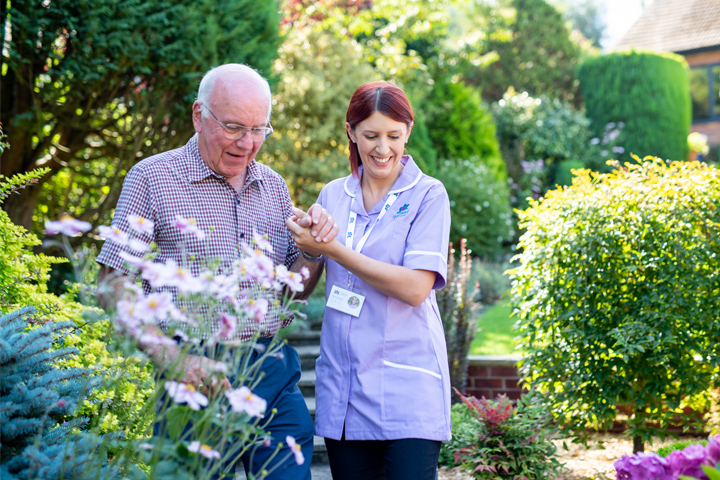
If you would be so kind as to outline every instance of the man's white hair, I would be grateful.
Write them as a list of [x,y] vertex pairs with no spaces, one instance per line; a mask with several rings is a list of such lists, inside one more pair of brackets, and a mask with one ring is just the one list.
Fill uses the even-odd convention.
[[[268,100],[268,116],[267,121],[270,121],[272,106],[272,99],[270,87],[268,81],[263,77],[253,68],[243,64],[232,63],[218,66],[211,69],[204,75],[200,83],[196,100],[199,103],[204,106],[208,105],[218,79],[222,77],[234,77],[240,80],[255,82],[261,89],[265,90]],[[209,114],[204,107],[201,111],[203,117],[208,118]]]

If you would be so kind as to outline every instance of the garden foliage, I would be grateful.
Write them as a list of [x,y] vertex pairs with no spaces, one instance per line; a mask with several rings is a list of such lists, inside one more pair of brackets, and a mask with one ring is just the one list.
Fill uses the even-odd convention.
[[512,239],[515,233],[510,201],[509,187],[506,181],[499,181],[488,167],[475,160],[446,160],[441,163],[437,176],[443,183],[449,195],[452,219],[449,240],[458,245],[461,238],[467,238],[467,247],[476,256],[493,259],[501,255],[504,243]]
[[626,153],[616,158],[622,162],[631,160],[630,153],[642,157],[650,155],[672,160],[685,160],[688,156],[688,136],[691,119],[691,102],[687,64],[682,57],[674,54],[659,54],[646,52],[626,51],[587,59],[582,64],[578,74],[588,117],[594,132],[599,133],[610,122],[623,122],[625,127],[619,141]]
[[447,78],[437,78],[425,99],[417,108],[422,111],[432,143],[440,158],[453,160],[459,162],[465,159],[471,159],[479,165],[485,165],[489,173],[499,180],[506,180],[507,174],[495,134],[495,127],[492,116],[482,104],[481,97],[477,91],[461,82],[454,82]]
[[[88,375],[101,381],[97,388],[88,391],[79,404],[79,408],[69,416],[87,417],[88,428],[99,427],[101,432],[122,431],[135,437],[146,429],[151,418],[141,416],[142,407],[152,390],[149,364],[135,357],[125,357],[108,347],[107,342],[114,332],[108,320],[103,320],[97,309],[86,308],[78,302],[85,286],[96,281],[91,277],[78,279],[84,284],[74,286],[68,294],[59,297],[48,292],[47,283],[52,265],[67,264],[67,260],[32,252],[32,248],[42,243],[37,237],[11,221],[5,211],[0,210],[0,312],[6,312],[22,306],[32,306],[38,310],[32,317],[31,325],[42,325],[54,322],[71,322],[74,327],[62,336],[65,347],[75,347],[78,354],[68,354],[57,360],[56,366],[62,369],[83,368],[88,370]],[[10,195],[20,192],[25,193],[24,187],[37,184],[37,179],[46,172],[43,168],[26,174],[19,174],[10,179],[0,179],[0,195]],[[69,250],[70,259],[76,254]],[[89,262],[94,265],[90,257]]]
[[[527,480],[543,480],[555,477],[562,466],[555,456],[556,448],[552,441],[555,429],[549,423],[550,416],[533,395],[525,395],[518,401],[516,407],[505,395],[500,395],[497,400],[479,399],[460,395],[464,408],[473,416],[473,421],[469,422],[461,415],[452,418],[466,423],[462,425],[453,424],[453,432],[457,428],[462,434],[445,447],[447,457],[447,447],[455,448],[453,455],[456,463],[469,472],[478,480],[513,480],[523,478]],[[469,433],[474,426],[478,427],[473,434]],[[454,412],[461,408],[456,406]]]
[[608,428],[617,417],[619,405],[630,410],[626,432],[634,438],[635,452],[653,435],[665,435],[671,421],[686,427],[702,428],[696,416],[683,414],[683,403],[720,383],[717,373],[720,362],[720,305],[717,301],[720,289],[720,171],[698,162],[666,162],[649,156],[640,164],[627,164],[606,175],[581,170],[570,187],[554,190],[519,214],[522,228],[526,229],[519,242],[519,266],[509,272],[513,281],[512,295],[520,327],[519,345],[526,353],[519,371],[531,389],[541,392],[546,406],[557,424],[581,436],[586,428]]
[[103,466],[107,461],[106,453],[100,447],[100,438],[89,435],[78,435],[78,430],[87,426],[87,418],[78,418],[68,421],[88,391],[93,389],[97,383],[86,369],[57,369],[55,363],[77,352],[74,348],[63,348],[65,334],[75,326],[69,322],[53,322],[29,328],[37,310],[33,307],[25,307],[0,317],[0,431],[0,477],[27,480],[39,478],[46,480],[65,478],[91,478],[91,474],[98,474],[103,478],[117,478],[118,472]]
[[[267,75],[277,54],[279,22],[277,1],[233,0],[125,0],[83,0],[46,3],[26,0],[14,0],[0,4],[0,16],[6,31],[12,31],[3,49],[0,115],[10,148],[3,152],[0,172],[8,177],[46,165],[52,170],[40,183],[50,182],[42,191],[42,201],[48,211],[39,212],[41,221],[67,213],[99,223],[100,218],[108,218],[118,198],[123,175],[138,159],[184,144],[193,133],[190,110],[201,74],[212,66],[228,62],[248,63]],[[14,222],[30,229],[41,191],[37,189],[4,205]]]
[[466,48],[476,50],[478,56],[494,57],[494,61],[475,69],[468,69],[465,76],[467,83],[480,89],[485,100],[498,101],[510,85],[518,91],[526,91],[533,95],[546,94],[552,97],[568,101],[575,100],[577,88],[576,71],[581,51],[560,13],[544,0],[502,0],[478,12],[481,20],[486,24],[481,34],[473,31]]
[[293,201],[301,208],[305,209],[315,202],[322,187],[331,180],[350,174],[348,156],[348,141],[345,131],[345,118],[349,100],[356,89],[365,82],[378,79],[371,65],[363,60],[360,46],[351,39],[338,37],[330,33],[309,28],[305,30],[294,29],[287,32],[274,69],[281,77],[275,88],[273,111],[273,124],[275,131],[265,144],[261,152],[262,160],[282,175],[287,182]]
[[[477,311],[479,306],[474,299],[478,296],[478,283],[473,284],[471,280],[472,260],[466,246],[466,241],[463,237],[460,241],[460,249],[458,262],[455,258],[455,251],[451,242],[448,254],[448,269],[446,286],[437,292],[437,300],[445,335],[448,355],[450,382],[451,386],[463,392],[467,381],[468,355],[477,326]],[[453,401],[458,401],[454,396]]]
[[530,96],[527,92],[517,93],[511,87],[492,108],[497,127],[497,136],[508,173],[511,179],[512,205],[516,208],[527,208],[527,197],[537,199],[556,184],[570,185],[572,177],[570,169],[585,167],[604,172],[611,170],[605,163],[625,150],[617,141],[624,125],[608,124],[597,137],[590,129],[590,122],[582,110],[575,109],[571,104],[544,95]]

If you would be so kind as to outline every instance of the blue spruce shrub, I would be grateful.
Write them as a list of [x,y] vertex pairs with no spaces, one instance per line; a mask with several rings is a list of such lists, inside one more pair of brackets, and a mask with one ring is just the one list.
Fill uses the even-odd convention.
[[25,307],[0,317],[0,478],[27,480],[39,478],[44,480],[98,477],[104,479],[118,477],[110,468],[103,467],[107,462],[105,454],[100,448],[101,438],[79,433],[88,420],[81,418],[63,421],[71,416],[88,391],[95,387],[95,381],[89,379],[89,371],[85,369],[59,369],[54,365],[58,361],[77,352],[74,348],[54,348],[54,343],[63,343],[59,333],[74,326],[69,322],[51,322],[35,327],[27,326],[37,310],[33,307]]

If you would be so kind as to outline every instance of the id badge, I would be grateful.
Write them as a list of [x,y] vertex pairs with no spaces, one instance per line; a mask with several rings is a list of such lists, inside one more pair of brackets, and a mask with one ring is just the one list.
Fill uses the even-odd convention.
[[365,300],[365,295],[361,292],[346,288],[337,283],[335,283],[332,288],[326,304],[326,306],[351,315],[355,317],[358,317]]

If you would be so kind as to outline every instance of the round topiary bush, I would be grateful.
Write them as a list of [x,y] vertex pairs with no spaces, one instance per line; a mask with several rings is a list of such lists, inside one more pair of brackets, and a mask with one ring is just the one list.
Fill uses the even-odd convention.
[[651,155],[674,160],[685,160],[688,156],[687,138],[691,121],[691,102],[687,64],[681,56],[673,54],[659,54],[646,52],[626,51],[587,59],[581,66],[578,75],[588,117],[595,132],[600,132],[610,122],[622,122],[626,125],[618,142],[625,147],[625,153],[615,158],[622,161],[631,161],[630,153],[640,156]]
[[634,437],[636,451],[653,435],[666,433],[670,422],[702,428],[698,416],[683,415],[684,402],[720,383],[720,301],[720,170],[698,162],[667,162],[649,157],[641,164],[616,165],[616,171],[602,175],[581,169],[570,187],[554,190],[519,214],[521,228],[526,229],[519,242],[518,267],[510,271],[513,282],[512,296],[519,320],[519,345],[526,353],[519,371],[531,389],[541,391],[557,424],[580,433],[587,427],[608,428],[618,416],[618,404],[629,408],[628,433]]

